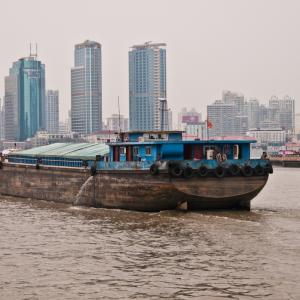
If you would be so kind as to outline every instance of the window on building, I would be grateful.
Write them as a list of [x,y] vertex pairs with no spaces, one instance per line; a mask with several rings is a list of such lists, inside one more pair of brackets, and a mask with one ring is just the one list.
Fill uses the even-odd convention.
[[139,148],[138,147],[134,147],[133,149],[133,153],[134,155],[138,155],[139,153]]
[[120,147],[120,152],[121,156],[122,154],[126,154],[126,150],[125,147]]
[[151,155],[151,147],[149,146],[150,147],[146,147],[146,155]]

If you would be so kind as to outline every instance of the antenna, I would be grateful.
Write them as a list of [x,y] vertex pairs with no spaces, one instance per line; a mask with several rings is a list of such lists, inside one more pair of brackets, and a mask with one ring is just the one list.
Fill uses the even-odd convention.
[[30,43],[30,50],[29,57],[33,57],[37,58],[38,49],[37,42],[35,45],[35,53],[32,52],[32,43]]
[[119,128],[119,133],[121,133],[121,129],[120,118],[120,108],[119,99],[119,95],[118,97],[118,114]]

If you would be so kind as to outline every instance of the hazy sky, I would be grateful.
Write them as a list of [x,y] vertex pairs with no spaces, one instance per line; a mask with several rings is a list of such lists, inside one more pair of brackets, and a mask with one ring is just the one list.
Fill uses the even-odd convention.
[[117,111],[117,97],[120,95],[121,113],[128,115],[128,49],[134,44],[150,41],[167,43],[167,89],[169,105],[176,113],[184,106],[193,107],[205,114],[206,105],[221,97],[222,90],[227,89],[243,93],[247,98],[255,97],[264,103],[273,95],[283,96],[287,94],[296,99],[296,110],[300,111],[300,0],[135,0],[0,0],[0,97],[4,96],[4,76],[7,75],[12,62],[29,54],[29,43],[37,42],[39,59],[46,65],[46,89],[59,89],[61,115],[64,119],[70,106],[70,69],[73,64],[73,56],[74,44],[82,42],[87,38],[102,43],[103,83],[103,106],[104,118]]

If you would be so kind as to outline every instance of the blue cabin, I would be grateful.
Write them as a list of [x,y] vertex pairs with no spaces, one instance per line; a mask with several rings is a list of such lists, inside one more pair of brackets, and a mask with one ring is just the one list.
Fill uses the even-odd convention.
[[110,150],[109,155],[109,161],[114,162],[147,161],[151,162],[159,160],[212,160],[217,159],[217,154],[226,155],[226,159],[235,160],[250,160],[250,144],[255,142],[255,140],[204,140],[182,141],[182,131],[164,131],[162,132],[152,131],[147,132],[136,132],[122,133],[120,136],[120,140],[114,143],[109,143]]
[[188,141],[182,139],[182,131],[146,131],[133,131],[135,132],[121,133],[118,141],[113,143],[109,143],[109,163],[101,162],[97,163],[99,168],[109,168],[126,169],[137,168],[144,169],[149,168],[154,162],[173,161],[179,161],[183,164],[187,164],[196,169],[203,164],[208,168],[214,168],[222,163],[224,166],[232,164],[240,165],[247,164],[254,167],[262,160],[250,160],[250,144],[256,142],[255,140],[196,140]]
[[76,143],[59,143],[21,151],[9,155],[8,161],[13,163],[30,164],[36,164],[77,168],[86,167],[93,167],[104,170],[149,170],[154,165],[158,165],[161,170],[167,166],[163,162],[180,164],[182,168],[188,167],[197,170],[201,167],[212,170],[221,165],[225,168],[229,168],[234,165],[239,168],[244,168],[246,165],[254,169],[258,165],[263,167],[267,164],[266,160],[258,159],[250,159],[250,144],[255,142],[255,140],[199,140],[187,141],[182,139],[182,131],[134,131],[132,132],[120,133],[117,141],[106,144]]

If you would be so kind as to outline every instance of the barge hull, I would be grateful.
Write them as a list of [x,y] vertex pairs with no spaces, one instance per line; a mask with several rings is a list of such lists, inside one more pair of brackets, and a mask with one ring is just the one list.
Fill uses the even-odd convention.
[[173,210],[185,203],[190,210],[214,209],[243,208],[250,209],[250,200],[263,188],[269,176],[262,176],[244,177],[240,176],[234,177],[217,178],[213,177],[203,178],[196,176],[188,179],[182,178],[172,178],[167,174],[151,175],[148,170],[122,171],[98,171],[97,175],[92,177],[88,169],[42,166],[38,169],[31,165],[26,165],[6,163],[0,171],[0,194],[19,197],[88,206],[145,211]]

